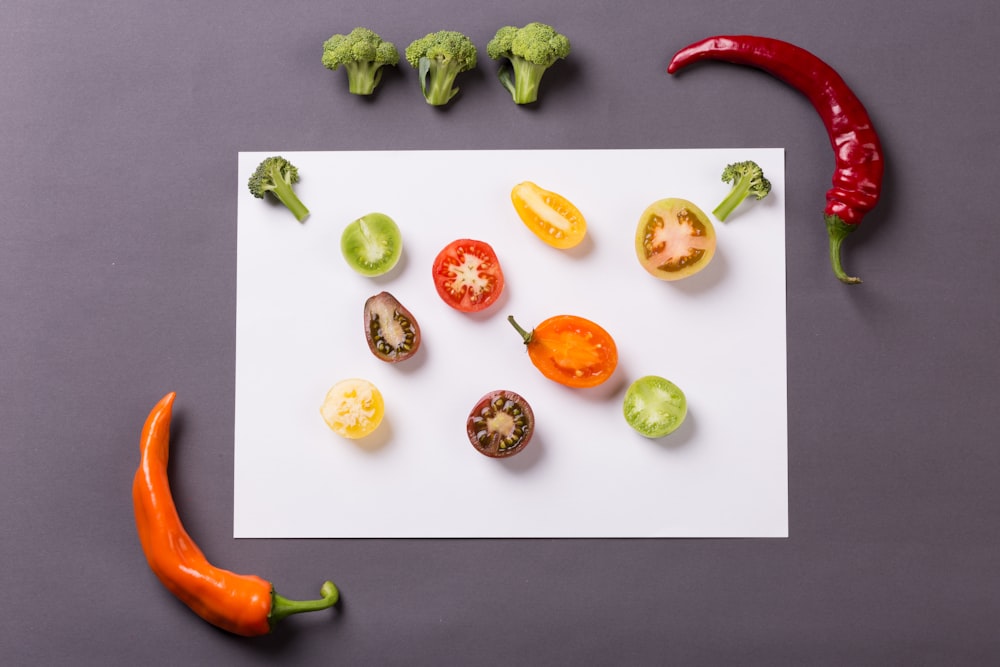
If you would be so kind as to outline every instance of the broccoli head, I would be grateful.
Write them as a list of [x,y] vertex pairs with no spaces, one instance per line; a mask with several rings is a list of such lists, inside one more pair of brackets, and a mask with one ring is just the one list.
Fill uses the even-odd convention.
[[249,179],[248,186],[251,193],[254,197],[263,199],[266,192],[270,192],[291,211],[300,223],[309,215],[309,211],[298,198],[291,186],[299,181],[298,169],[281,156],[272,156],[263,160]]
[[726,166],[722,173],[721,181],[732,184],[732,189],[722,202],[713,210],[713,214],[722,222],[749,196],[752,195],[758,200],[762,199],[770,193],[771,183],[766,179],[760,166],[752,161],[740,161]]
[[458,74],[475,68],[477,63],[477,50],[470,38],[460,32],[443,30],[425,36],[412,42],[405,50],[405,58],[418,72],[423,94],[428,103],[435,106],[446,105],[460,90],[453,85]]
[[509,62],[502,63],[498,71],[498,77],[503,86],[510,92],[515,104],[525,104],[537,101],[539,85],[543,75],[557,60],[566,58],[570,52],[570,43],[567,37],[544,23],[532,22],[521,28],[506,26],[499,29],[494,37],[487,45],[487,54],[494,60],[505,59]]
[[359,26],[346,35],[336,33],[323,43],[322,65],[331,70],[335,70],[342,66],[347,73],[350,93],[361,95],[371,95],[380,82],[384,66],[394,66],[398,64],[399,54],[393,42],[385,41],[375,32]]

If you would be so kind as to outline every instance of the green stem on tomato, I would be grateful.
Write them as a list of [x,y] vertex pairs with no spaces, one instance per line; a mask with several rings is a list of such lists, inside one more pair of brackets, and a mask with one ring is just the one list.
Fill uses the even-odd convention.
[[522,337],[524,344],[527,345],[532,341],[533,331],[527,331],[523,328],[517,323],[511,314],[507,319],[518,332]]

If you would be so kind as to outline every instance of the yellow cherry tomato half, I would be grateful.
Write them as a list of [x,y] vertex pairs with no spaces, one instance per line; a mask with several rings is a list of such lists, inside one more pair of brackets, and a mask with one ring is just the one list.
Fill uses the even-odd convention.
[[374,384],[367,380],[353,378],[340,381],[329,390],[320,408],[321,416],[332,431],[346,438],[357,439],[369,435],[380,425],[384,415],[384,401],[381,393]]
[[587,227],[585,218],[576,206],[559,194],[543,189],[534,183],[526,181],[515,186],[511,193],[512,202],[517,213],[526,226],[537,236],[550,246],[561,249],[571,248],[579,244],[585,237]]
[[669,198],[654,202],[643,213],[639,221],[635,238],[635,248],[638,259],[643,268],[653,276],[662,280],[673,281],[693,275],[706,267],[714,255],[716,248],[716,235],[714,227],[705,213],[688,200]]

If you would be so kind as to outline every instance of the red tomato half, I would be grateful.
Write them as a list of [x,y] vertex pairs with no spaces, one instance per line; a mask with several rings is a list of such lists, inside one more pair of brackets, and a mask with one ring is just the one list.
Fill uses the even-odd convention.
[[437,292],[448,305],[462,312],[475,312],[487,308],[498,299],[504,287],[504,277],[497,257],[491,246],[485,242],[469,239],[459,239],[446,246],[437,256],[433,265],[433,274]]

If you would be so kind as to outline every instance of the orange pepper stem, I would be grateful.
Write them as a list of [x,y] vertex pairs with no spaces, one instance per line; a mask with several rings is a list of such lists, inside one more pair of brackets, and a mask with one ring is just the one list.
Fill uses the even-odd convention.
[[326,609],[335,605],[339,600],[339,591],[333,582],[325,581],[321,588],[322,599],[303,601],[290,600],[272,591],[272,607],[267,619],[272,627],[289,615]]
[[517,323],[512,315],[507,317],[507,319],[518,332],[522,336],[524,344],[527,345],[531,342],[533,335],[534,331],[527,331],[523,328]]

